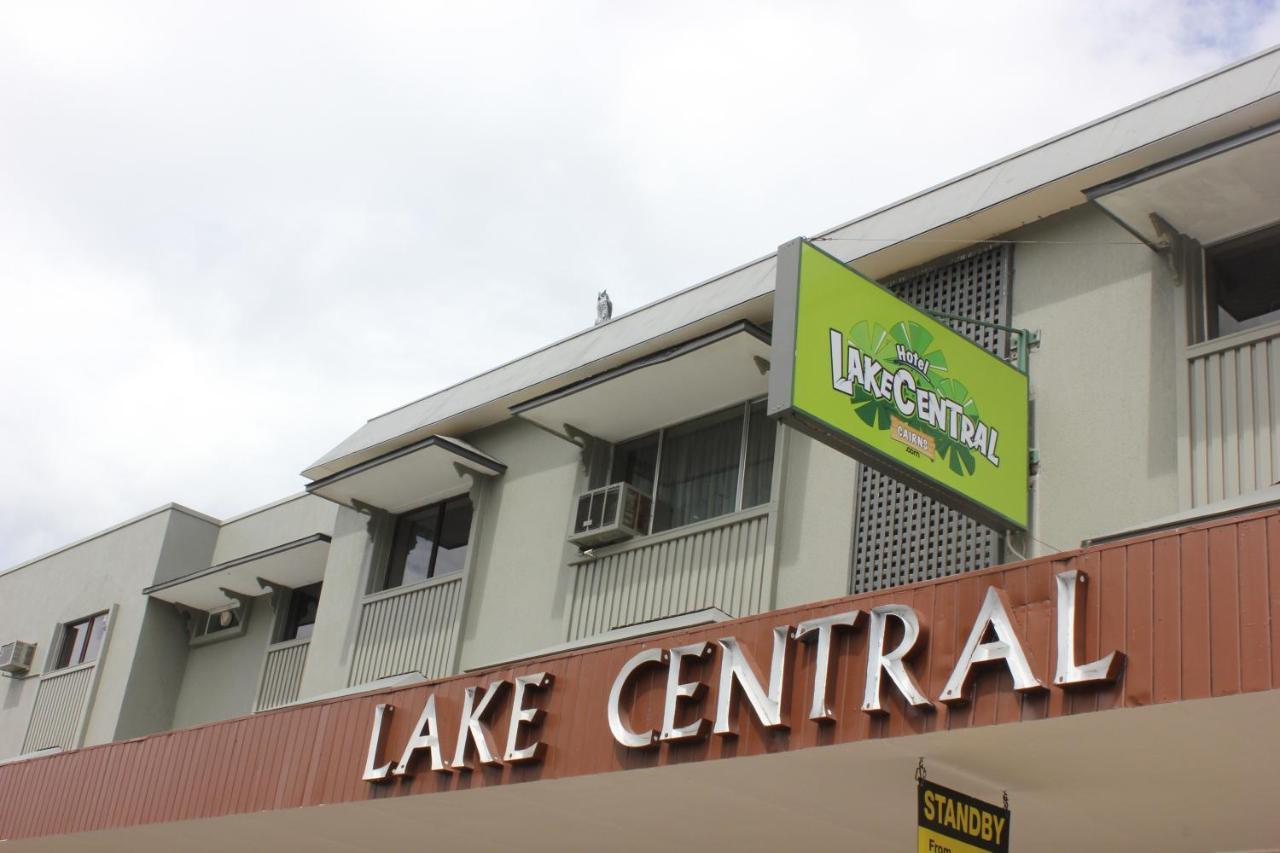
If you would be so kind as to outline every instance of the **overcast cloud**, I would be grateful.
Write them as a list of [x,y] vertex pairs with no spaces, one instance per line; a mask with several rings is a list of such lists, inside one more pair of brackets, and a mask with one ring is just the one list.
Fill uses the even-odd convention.
[[596,291],[607,287],[621,313],[773,250],[783,239],[816,232],[1279,42],[1280,16],[1273,3],[667,3],[44,3],[0,5],[0,297],[0,568],[172,500],[223,518],[302,489],[299,471],[373,416],[591,325]]

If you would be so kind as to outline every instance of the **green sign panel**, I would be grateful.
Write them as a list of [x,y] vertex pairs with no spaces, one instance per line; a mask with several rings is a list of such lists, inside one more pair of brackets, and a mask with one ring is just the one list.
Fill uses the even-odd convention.
[[1028,383],[1026,375],[804,240],[795,240],[779,248],[768,412],[808,434],[994,527],[1026,529],[1028,510]]

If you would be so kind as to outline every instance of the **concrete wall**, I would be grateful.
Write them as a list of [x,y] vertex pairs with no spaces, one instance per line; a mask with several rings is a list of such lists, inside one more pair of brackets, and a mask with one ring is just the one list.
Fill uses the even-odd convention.
[[[56,625],[118,606],[107,646],[99,658],[100,678],[86,733],[85,745],[107,742],[115,738],[147,610],[147,601],[140,591],[154,581],[170,531],[194,551],[192,559],[199,559],[201,543],[212,543],[207,528],[215,528],[214,521],[171,505],[145,515],[0,575],[0,643],[15,640],[38,643],[31,678],[0,680],[0,757],[11,757],[20,751],[36,692],[36,676],[48,666]],[[167,723],[163,709],[142,726]]]
[[493,481],[485,496],[474,541],[475,554],[462,633],[462,669],[472,668],[565,641],[565,611],[573,575],[567,561],[578,552],[567,540],[574,499],[583,484],[581,454],[579,447],[516,418],[468,437],[473,444],[508,465],[506,473]]
[[215,565],[318,533],[332,534],[339,505],[318,497],[303,493],[227,520],[219,530],[211,564]]
[[785,607],[844,595],[848,593],[858,481],[858,464],[850,458],[802,434],[782,427],[779,449],[783,455],[782,466],[775,466],[774,498],[779,500],[776,597],[774,607]]
[[143,618],[129,671],[121,708],[112,740],[124,740],[174,728],[175,711],[188,661],[188,637],[185,620],[172,606],[163,601],[148,599],[145,603]]
[[341,506],[337,511],[326,567],[323,589],[299,694],[302,699],[346,688],[362,599],[367,588],[367,579],[377,542],[371,527],[373,520],[369,516]]
[[186,664],[173,716],[173,728],[180,728],[251,713],[254,708],[259,675],[267,647],[270,642],[274,615],[267,595],[254,598],[246,633],[239,637],[190,647],[186,655]]
[[1082,205],[1005,236],[1020,241],[1046,241],[1016,245],[1013,255],[1012,325],[1042,331],[1041,345],[1031,353],[1030,371],[1035,425],[1034,443],[1040,450],[1040,469],[1035,481],[1032,517],[1035,555],[1078,546],[1081,540],[1177,511],[1174,299],[1181,296],[1164,261],[1092,205]]
[[[240,637],[192,646],[185,653],[185,667],[177,672],[172,703],[173,728],[189,726],[253,712],[256,700],[258,681],[266,651],[272,639],[276,616],[270,605],[269,595],[254,598],[246,633]],[[334,503],[306,494],[299,494],[230,519],[218,530],[216,543],[204,567],[215,565],[318,533],[332,535],[339,507]],[[321,599],[328,598],[329,588],[327,582]],[[157,636],[165,629],[156,627]]]

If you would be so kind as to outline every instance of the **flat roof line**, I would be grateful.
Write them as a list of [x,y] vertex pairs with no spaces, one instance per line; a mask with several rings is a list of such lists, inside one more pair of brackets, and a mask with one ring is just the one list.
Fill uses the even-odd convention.
[[1,577],[80,546],[145,520],[155,515],[168,511],[180,512],[194,518],[220,526],[224,523],[218,519],[175,502],[171,502],[106,528],[0,571]]

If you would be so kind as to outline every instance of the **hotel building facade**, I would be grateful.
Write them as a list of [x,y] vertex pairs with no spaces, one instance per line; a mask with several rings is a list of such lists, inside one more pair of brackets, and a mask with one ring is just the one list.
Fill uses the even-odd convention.
[[1273,49],[810,238],[814,245],[1028,373],[1030,400],[1028,531],[992,529],[768,416],[778,257],[764,257],[370,420],[305,470],[307,491],[224,521],[172,503],[0,574],[0,851],[358,850],[422,844],[445,850],[903,850],[916,835],[916,772],[986,800],[1010,799],[1012,846],[1029,850],[1260,850],[1280,847],[1273,769],[1280,751],[1280,50]]

